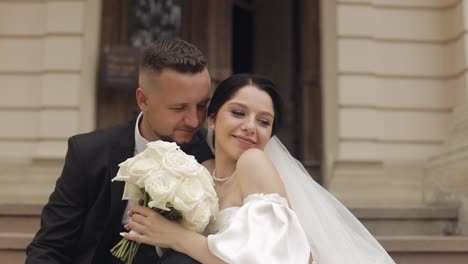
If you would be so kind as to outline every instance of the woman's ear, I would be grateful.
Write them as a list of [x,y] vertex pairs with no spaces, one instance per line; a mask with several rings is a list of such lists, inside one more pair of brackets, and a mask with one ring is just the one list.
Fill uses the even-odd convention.
[[207,119],[207,124],[208,126],[206,139],[207,143],[211,150],[213,154],[215,154],[214,143],[214,129],[215,119],[213,116],[209,116]]
[[214,129],[215,123],[216,120],[214,116],[210,116],[207,118],[208,124],[208,128],[210,129]]

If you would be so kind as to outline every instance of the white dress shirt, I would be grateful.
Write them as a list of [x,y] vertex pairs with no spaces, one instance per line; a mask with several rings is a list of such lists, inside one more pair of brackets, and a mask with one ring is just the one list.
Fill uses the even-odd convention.
[[[135,144],[134,155],[136,155],[142,152],[146,149],[146,146],[149,141],[142,137],[140,132],[139,129],[139,124],[143,115],[142,111],[138,116],[136,121],[135,128]],[[127,212],[135,206],[134,202],[130,201],[128,201],[127,205],[122,217],[122,224],[124,225],[130,222],[130,218],[127,214]]]
[[[135,139],[135,144],[134,155],[136,155],[144,151],[146,148],[149,141],[144,138],[141,134],[139,130],[139,125],[141,121],[143,114],[141,111],[137,118],[135,126],[135,131],[134,135]],[[132,201],[128,201],[122,217],[122,224],[124,225],[130,222],[131,218],[127,215],[128,211],[135,207],[135,203]],[[163,254],[162,250],[158,247],[155,247],[157,254],[161,257]]]

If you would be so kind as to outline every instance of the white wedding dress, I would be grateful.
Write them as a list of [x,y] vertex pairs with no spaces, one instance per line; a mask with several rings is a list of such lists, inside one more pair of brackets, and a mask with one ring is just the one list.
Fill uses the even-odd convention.
[[283,264],[287,263],[296,264],[308,264],[310,253],[310,248],[306,236],[296,215],[289,207],[286,199],[277,194],[253,194],[248,196],[244,200],[244,205],[240,207],[231,207],[220,210],[215,221],[211,223],[207,228],[208,236],[208,247],[213,254],[227,263],[252,264],[268,263],[269,264]]
[[264,150],[277,169],[286,189],[290,207],[287,200],[277,194],[253,194],[246,197],[241,207],[231,207],[220,210],[215,221],[207,227],[207,233],[208,247],[212,253],[227,263],[240,264],[280,264],[307,264],[311,253],[315,264],[396,264],[389,255],[353,214],[327,191],[314,181],[300,163],[290,155],[288,151],[276,137],[272,137]]

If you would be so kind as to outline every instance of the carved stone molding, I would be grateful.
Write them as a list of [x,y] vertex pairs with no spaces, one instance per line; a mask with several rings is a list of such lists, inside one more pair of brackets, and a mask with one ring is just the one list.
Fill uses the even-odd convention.
[[424,197],[426,202],[431,203],[459,203],[460,199],[458,195],[468,195],[468,108],[468,104],[464,104],[454,109],[452,125],[450,129],[450,133],[443,152],[434,156],[428,160],[425,167],[424,182]]
[[459,203],[460,199],[459,195],[468,195],[468,144],[466,144],[449,150],[430,159],[425,167],[424,180],[424,200],[430,204],[448,204]]
[[425,202],[429,204],[443,204],[456,205],[460,207],[459,216],[459,226],[463,233],[468,233],[468,104],[464,104],[454,109],[452,127],[451,125],[450,133],[443,152],[434,156],[427,161],[424,171],[423,194]]
[[468,144],[468,102],[455,108],[453,112],[452,118],[452,124],[450,130],[450,135],[447,141],[447,149],[456,149],[463,145]]

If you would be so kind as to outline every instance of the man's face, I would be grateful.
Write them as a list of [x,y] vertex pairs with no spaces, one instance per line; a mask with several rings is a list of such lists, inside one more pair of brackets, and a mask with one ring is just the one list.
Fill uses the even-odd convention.
[[190,73],[180,73],[170,69],[165,69],[157,76],[150,72],[143,73],[141,87],[137,89],[137,99],[139,106],[143,113],[143,118],[140,126],[140,130],[144,138],[150,141],[159,140],[174,141],[179,144],[189,143],[195,134],[204,123],[206,117],[207,107],[210,99],[211,83],[207,69],[199,73],[194,74]]

